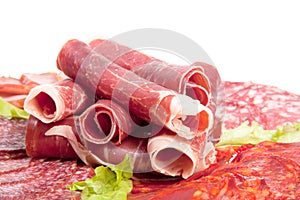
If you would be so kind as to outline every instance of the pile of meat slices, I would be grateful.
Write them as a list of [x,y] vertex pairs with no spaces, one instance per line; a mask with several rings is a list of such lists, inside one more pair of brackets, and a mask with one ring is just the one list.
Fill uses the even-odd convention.
[[[109,162],[95,147],[90,141],[102,146],[107,140],[116,145],[124,144],[126,150],[132,150],[134,155],[137,150],[132,148],[132,143],[139,147],[144,145],[144,136],[153,136],[152,127],[150,133],[141,131],[138,142],[128,134],[133,127],[119,126],[114,127],[122,134],[116,136],[108,130],[103,130],[105,137],[90,132],[74,137],[78,139],[83,138],[87,139],[84,145],[88,145],[93,151],[91,156],[81,151],[82,147],[73,149],[83,144],[71,143],[75,140],[69,135],[57,135],[57,128],[74,127],[65,131],[74,133],[86,128],[85,123],[81,124],[77,121],[87,122],[95,119],[94,115],[89,113],[102,112],[103,107],[105,115],[97,115],[98,119],[110,124],[107,118],[112,119],[116,116],[124,116],[129,113],[124,110],[112,112],[111,108],[119,108],[118,104],[109,103],[105,101],[97,102],[97,107],[82,96],[80,100],[64,98],[67,102],[58,103],[54,100],[52,106],[40,104],[39,99],[55,99],[56,94],[60,92],[66,96],[69,91],[46,93],[37,86],[46,84],[35,81],[39,76],[51,77],[46,81],[52,84],[51,89],[59,87],[72,88],[72,94],[77,91],[82,95],[81,88],[74,89],[74,82],[67,81],[62,77],[55,74],[36,75],[32,74],[24,74],[20,80],[14,79],[22,89],[27,88],[22,95],[34,94],[32,99],[28,98],[24,103],[29,112],[32,105],[37,104],[42,108],[47,108],[39,113],[32,113],[30,120],[0,118],[0,199],[80,199],[80,193],[67,190],[65,186],[73,182],[83,180],[94,175],[93,169],[90,165]],[[215,199],[226,197],[233,199],[295,199],[299,198],[299,177],[300,173],[298,152],[300,147],[300,143],[284,144],[264,142],[254,146],[248,145],[218,149],[214,149],[215,155],[213,162],[205,164],[182,179],[176,180],[168,179],[162,182],[154,179],[157,175],[143,176],[139,173],[134,177],[134,188],[128,199],[187,199]],[[289,122],[300,122],[300,95],[293,94],[275,87],[249,82],[221,82],[217,78],[205,88],[207,80],[202,79],[202,87],[196,89],[191,96],[200,100],[202,105],[197,105],[200,111],[196,114],[201,120],[197,124],[195,134],[187,137],[199,137],[203,143],[210,142],[215,143],[220,135],[218,131],[222,116],[217,116],[216,107],[220,104],[225,104],[224,127],[233,128],[246,121],[256,121],[266,129],[274,129],[279,125]],[[98,97],[122,98],[123,103],[130,97],[119,94],[117,90],[110,94],[103,92],[111,90],[97,87],[91,88],[93,84],[98,85],[99,80],[94,80],[90,78],[91,83],[83,84],[83,88],[90,87],[90,91]],[[86,76],[93,76],[94,70],[74,69],[65,68],[64,73],[75,80],[75,84],[89,82],[83,77],[77,76],[78,70]],[[76,40],[71,46],[67,46],[68,50],[73,47],[81,46],[83,55],[86,50],[89,55],[80,66],[85,65],[92,66],[95,58],[91,53],[89,48]],[[130,113],[137,123],[147,127],[147,118],[149,114],[144,114],[143,110]],[[82,58],[77,60],[63,59],[72,54],[61,51],[58,63],[59,68],[76,63]],[[129,57],[139,52],[128,54],[115,61],[116,65],[132,66],[136,63],[128,63]],[[166,136],[175,136],[169,132],[177,131],[184,135],[184,125],[192,127],[183,123],[183,129],[178,129],[170,124],[166,129]],[[218,85],[224,86],[225,103],[217,100]],[[153,166],[146,161],[146,166],[137,164],[137,172],[147,172],[146,170],[153,170]],[[63,103],[67,111],[59,115],[52,108]],[[58,143],[51,146],[46,145],[50,136],[55,138]],[[157,125],[168,120],[153,116]],[[138,63],[149,62],[149,57],[139,57]],[[186,94],[194,90],[188,89],[194,84],[187,84]],[[213,125],[209,120],[210,110],[214,118]],[[107,85],[101,84],[109,88],[113,83],[106,79]],[[114,60],[109,55],[118,56],[109,51],[107,58]],[[21,108],[23,103],[10,101]],[[49,134],[45,137],[38,136],[41,132]],[[128,88],[129,96],[136,95]],[[175,94],[164,91],[169,97]],[[133,101],[129,106],[140,104]],[[208,79],[213,77],[213,73],[207,75]],[[236,156],[235,160],[231,161],[232,154]],[[63,147],[60,151],[56,151],[57,147]],[[138,150],[142,153],[146,150],[142,148]],[[3,77],[3,83],[9,79]],[[119,163],[118,159],[110,162]],[[136,116],[145,115],[142,119]],[[160,132],[157,136],[165,136]],[[152,64],[159,61],[151,60]],[[123,123],[121,118],[118,125]],[[85,114],[77,115],[76,112]],[[201,148],[206,149],[203,144]],[[76,71],[76,76],[72,75]]]

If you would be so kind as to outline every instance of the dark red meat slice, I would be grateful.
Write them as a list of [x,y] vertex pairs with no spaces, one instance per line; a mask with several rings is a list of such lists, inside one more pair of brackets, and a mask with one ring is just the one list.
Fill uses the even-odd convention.
[[[217,167],[214,167],[208,175],[199,177],[194,179],[185,180],[174,184],[169,187],[161,188],[148,193],[147,198],[152,200],[161,199],[218,199],[222,198],[237,199],[298,199],[300,196],[299,182],[300,174],[300,167],[295,160],[299,157],[296,152],[300,150],[300,143],[279,145],[272,142],[264,142],[266,143],[261,143],[256,147],[249,148],[240,152],[238,156],[240,159],[228,164],[221,164]],[[144,195],[138,193],[136,194],[131,194],[129,199],[140,199],[145,198]],[[295,152],[287,157],[284,157],[286,148],[294,151]],[[277,154],[273,155],[273,151],[277,151]],[[146,186],[144,190],[148,190]]]
[[24,197],[31,199],[73,199],[75,198],[80,199],[79,193],[72,192],[66,189],[66,185],[76,181],[81,181],[94,175],[94,172],[92,168],[73,160],[41,159],[31,158],[26,155],[24,142],[25,138],[25,132],[27,121],[15,119],[7,120],[6,118],[0,117],[0,139],[1,143],[0,156],[0,199],[24,199]]
[[25,149],[25,128],[27,124],[27,120],[21,119],[13,119],[9,120],[6,118],[2,116],[0,116],[0,151],[5,150],[14,150]]
[[2,77],[4,76],[0,77],[0,94],[5,93],[14,95],[19,94],[28,94],[28,93],[32,87],[33,87],[37,84],[23,84],[19,79],[11,77]]
[[[73,127],[73,133],[77,133],[79,128],[77,126],[76,121],[76,117],[72,116],[59,121],[48,124],[42,122],[36,118],[32,116],[30,116],[26,130],[26,152],[28,156],[35,157],[41,157],[64,158],[72,158],[77,159],[78,157],[68,140],[65,137],[53,135],[48,136],[44,134],[53,127],[63,125],[67,125]],[[79,139],[79,135],[75,135]]]
[[[58,197],[62,199],[70,199],[79,198],[78,193],[75,193],[66,189],[66,185],[74,181],[81,181],[94,175],[93,169],[86,166],[83,166],[75,161],[50,160],[46,160],[43,162],[39,162],[34,165],[27,168],[24,175],[21,172],[17,173],[10,173],[11,176],[15,176],[13,181],[4,182],[4,183],[0,182],[0,187],[1,199],[21,199],[26,196],[26,198],[31,199],[57,199]],[[85,173],[80,176],[78,176],[78,173]],[[25,180],[21,180],[24,178],[29,178]],[[6,173],[5,176],[9,176]],[[0,178],[2,177],[0,174]]]

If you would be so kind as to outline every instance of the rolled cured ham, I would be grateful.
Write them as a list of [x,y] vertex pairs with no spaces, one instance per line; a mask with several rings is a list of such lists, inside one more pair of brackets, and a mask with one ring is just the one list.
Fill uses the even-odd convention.
[[31,89],[28,95],[25,100],[24,105],[24,109],[30,114],[34,116],[40,120],[45,123],[49,123],[61,120],[73,114],[77,114],[90,105],[91,101],[86,92],[79,85],[75,83],[70,79],[66,79],[52,84],[45,84],[39,85]]
[[207,77],[203,72],[201,65],[178,65],[170,64],[156,58],[149,56],[125,46],[119,44],[111,40],[106,40],[98,38],[99,39],[92,40],[89,44],[95,51],[104,56],[116,64],[124,68],[132,71],[143,78],[156,83],[170,89],[182,94],[186,94],[191,97],[200,101],[203,105],[207,105],[210,100],[210,82]]
[[92,166],[116,164],[120,163],[126,155],[130,156],[134,162],[134,172],[148,172],[152,171],[149,156],[147,152],[147,140],[138,138],[128,137],[122,141],[122,143],[118,145],[109,142],[105,144],[98,144],[81,138],[80,134],[81,132],[79,123],[80,123],[79,117],[73,115],[60,121],[47,124],[44,123],[32,116],[29,119],[26,130],[26,152],[28,156],[35,157],[69,158],[77,159],[79,158],[86,164]]
[[62,48],[57,58],[57,67],[76,82],[80,84],[99,95],[117,102],[130,112],[148,122],[153,122],[163,127],[164,126],[178,134],[179,136],[190,139],[205,132],[212,127],[213,117],[210,109],[205,106],[198,101],[193,99],[189,96],[183,95],[144,79],[134,73],[119,66],[113,63],[103,56],[93,50],[87,44],[75,39],[67,42]]
[[120,144],[123,139],[127,137],[130,132],[131,134],[132,128],[132,124],[130,120],[130,117],[126,111],[120,106],[114,102],[106,99],[100,99],[94,104],[87,108],[80,116],[81,137],[90,142],[97,144],[105,144],[109,142],[113,142],[115,144]]
[[215,67],[209,64],[202,62],[196,62],[190,65],[178,65],[170,64],[156,58],[147,55],[123,45],[117,43],[111,40],[107,40],[98,38],[91,41],[89,45],[96,51],[107,58],[112,62],[124,68],[132,71],[138,75],[146,79],[182,94],[185,94],[200,101],[204,105],[209,107],[214,115],[214,124],[208,135],[208,140],[214,143],[218,142],[222,132],[221,129],[225,112],[224,109],[224,99],[225,99],[223,86],[220,75]]
[[147,149],[150,156],[151,161],[151,165],[154,170],[163,174],[171,176],[180,176],[185,179],[189,177],[195,173],[203,170],[207,168],[211,164],[216,162],[216,152],[214,146],[211,142],[206,142],[206,134],[196,137],[192,140],[188,140],[184,138],[180,137],[166,129],[163,129],[159,134],[153,137],[149,138]]

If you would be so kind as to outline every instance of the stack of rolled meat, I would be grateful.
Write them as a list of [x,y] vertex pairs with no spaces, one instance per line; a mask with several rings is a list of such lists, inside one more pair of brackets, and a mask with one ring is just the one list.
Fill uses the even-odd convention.
[[219,140],[224,112],[224,100],[221,80],[216,68],[206,63],[200,62],[185,66],[170,64],[109,40],[95,39],[88,44],[75,39],[66,42],[59,53],[57,59],[57,67],[65,74],[67,78],[58,82],[49,84],[42,84],[33,88],[25,100],[24,109],[31,114],[26,131],[26,151],[29,156],[38,157],[42,156],[64,158],[80,158],[84,163],[94,166],[100,165],[119,164],[127,154],[134,159],[134,173],[156,172],[169,176],[178,176],[185,178],[205,169],[211,164],[216,162],[216,153],[214,145]]

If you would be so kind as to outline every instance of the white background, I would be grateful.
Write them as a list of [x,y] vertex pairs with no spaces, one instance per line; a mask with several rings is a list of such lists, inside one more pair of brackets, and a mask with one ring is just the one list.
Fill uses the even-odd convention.
[[17,77],[24,72],[30,72],[39,73],[51,71],[57,71],[55,63],[58,52],[62,46],[67,40],[75,38],[85,41],[98,36],[111,37],[130,30],[141,28],[162,28],[178,32],[193,40],[203,48],[217,67],[223,80],[234,81],[250,81],[277,86],[283,89],[300,94],[300,76],[298,72],[300,65],[300,7],[297,1],[256,0],[248,1],[234,0],[218,1],[177,1],[157,0],[145,1],[139,0],[117,1],[78,1],[74,0],[48,1],[35,1],[31,0],[21,1],[0,1],[0,76],[13,76]]

